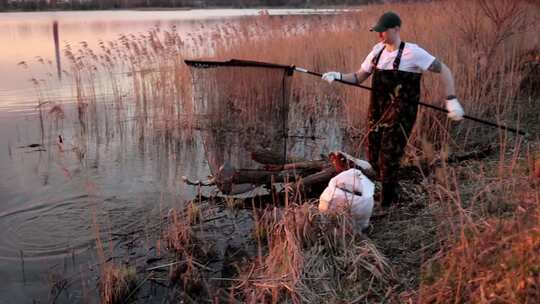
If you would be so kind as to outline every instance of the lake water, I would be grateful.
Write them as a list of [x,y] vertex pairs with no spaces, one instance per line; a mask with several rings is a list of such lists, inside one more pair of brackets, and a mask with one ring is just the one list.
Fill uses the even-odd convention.
[[[53,23],[57,22],[60,48],[68,43],[74,45],[83,40],[96,49],[99,41],[116,40],[120,34],[143,33],[155,26],[166,28],[175,25],[179,32],[204,33],[207,27],[240,17],[259,14],[261,10],[192,10],[188,11],[117,11],[22,13],[0,13],[0,173],[0,303],[27,303],[37,300],[41,303],[50,300],[51,273],[62,273],[75,286],[71,295],[63,295],[58,301],[69,303],[81,301],[80,282],[92,282],[90,278],[80,279],[82,274],[95,270],[95,226],[102,227],[102,234],[110,236],[115,245],[120,237],[136,231],[150,232],[156,224],[153,219],[162,217],[171,206],[180,205],[196,195],[195,189],[180,182],[182,175],[201,178],[210,174],[208,163],[209,148],[201,138],[205,136],[204,130],[177,137],[173,144],[152,133],[139,134],[128,114],[125,123],[106,136],[80,135],[80,123],[69,114],[59,125],[50,122],[41,126],[37,108],[37,93],[29,78],[47,78],[46,93],[66,102],[66,112],[75,113],[76,109],[68,104],[73,95],[72,88],[56,76],[55,45],[53,35]],[[332,10],[277,10],[267,10],[271,14],[297,14],[336,13]],[[141,237],[138,253],[142,256],[154,247],[154,239]],[[340,137],[335,126],[326,126],[319,132]],[[107,111],[106,105],[97,115],[96,122],[108,121],[104,115]],[[50,65],[36,63],[39,58],[52,61]],[[25,62],[32,68],[22,69],[20,62]],[[101,99],[104,106],[108,101],[106,96]],[[65,58],[61,55],[60,62],[65,64]],[[306,140],[305,144],[317,144]],[[62,135],[62,144],[57,136]],[[217,144],[214,149],[223,148]]]
[[[99,40],[108,41],[117,39],[120,34],[132,34],[145,33],[151,28],[157,26],[164,29],[174,25],[178,28],[179,32],[194,34],[205,33],[205,29],[217,24],[243,16],[256,16],[262,12],[257,9],[220,9],[218,10],[158,11],[124,11],[50,12],[0,13],[0,70],[3,76],[0,85],[0,110],[14,111],[20,109],[20,106],[32,104],[36,94],[31,88],[28,73],[23,73],[21,67],[17,65],[20,61],[33,62],[38,57],[55,61],[55,46],[53,36],[53,22],[58,21],[59,43],[61,48],[67,43],[75,45],[82,41],[87,42],[90,47],[96,47]],[[327,9],[310,10],[279,9],[272,9],[267,11],[271,15],[326,14],[334,13],[339,11]]]

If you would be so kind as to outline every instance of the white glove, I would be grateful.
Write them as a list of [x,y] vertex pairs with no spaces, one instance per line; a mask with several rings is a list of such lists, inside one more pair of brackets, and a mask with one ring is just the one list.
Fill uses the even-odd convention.
[[336,72],[332,71],[333,72],[328,72],[323,74],[321,78],[329,83],[331,83],[335,80],[340,80],[342,79],[342,75],[340,72]]
[[448,118],[455,121],[458,121],[463,119],[464,111],[461,105],[457,99],[453,98],[454,99],[446,100],[446,108],[448,111]]

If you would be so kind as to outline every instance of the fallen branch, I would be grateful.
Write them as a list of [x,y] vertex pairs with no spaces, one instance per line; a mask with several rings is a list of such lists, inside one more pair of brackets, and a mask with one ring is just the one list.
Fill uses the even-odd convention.
[[285,164],[275,163],[278,156],[267,150],[261,150],[256,152],[252,152],[253,159],[259,162],[263,165],[261,169],[241,169],[235,168],[229,163],[224,163],[215,175],[206,181],[192,181],[183,175],[182,179],[186,184],[197,186],[216,186],[223,194],[228,195],[244,193],[253,189],[257,186],[265,185],[270,190],[272,183],[299,183],[299,185],[308,189],[313,185],[327,183],[331,178],[339,173],[351,168],[355,168],[361,170],[368,178],[375,179],[375,173],[369,163],[355,158],[341,151],[337,151],[331,152],[327,158],[315,160],[302,160]]

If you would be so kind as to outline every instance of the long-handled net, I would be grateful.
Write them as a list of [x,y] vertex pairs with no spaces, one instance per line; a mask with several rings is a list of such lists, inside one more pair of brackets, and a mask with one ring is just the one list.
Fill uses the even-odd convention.
[[[259,164],[252,160],[253,153],[267,155],[270,163],[281,164],[291,158],[286,154],[292,150],[287,145],[295,141],[290,139],[297,136],[289,134],[289,99],[294,99],[291,89],[293,71],[320,77],[319,73],[297,67],[260,62],[239,60],[219,61],[189,61],[185,63],[192,67],[193,85],[196,111],[205,121],[204,127],[207,131],[205,139],[207,157],[212,173],[218,172],[219,167],[225,164],[244,169],[258,168]],[[497,128],[523,135],[524,131],[465,115],[464,118]],[[326,132],[327,138],[318,146],[330,148],[343,148],[343,144],[336,138],[339,134]],[[291,127],[296,133],[300,127],[296,123],[305,118],[302,112],[299,117],[295,107],[292,114]],[[421,101],[420,105],[442,112],[447,110]],[[357,87],[367,90],[374,89],[357,84],[345,83],[350,86]]]

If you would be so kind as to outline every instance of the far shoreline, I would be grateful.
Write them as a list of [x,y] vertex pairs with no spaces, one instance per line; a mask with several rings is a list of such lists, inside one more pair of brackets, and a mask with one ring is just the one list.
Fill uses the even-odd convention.
[[366,5],[329,5],[327,6],[301,7],[295,6],[259,6],[245,7],[223,6],[213,6],[199,7],[195,6],[191,7],[146,7],[124,8],[93,9],[50,9],[30,10],[18,9],[0,10],[0,13],[27,13],[50,12],[90,12],[105,11],[109,12],[116,11],[180,11],[203,10],[217,10],[221,9],[240,10],[274,10],[278,9],[283,10],[355,10],[365,6]]

